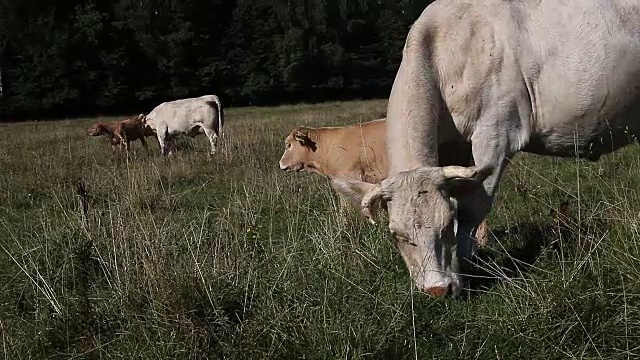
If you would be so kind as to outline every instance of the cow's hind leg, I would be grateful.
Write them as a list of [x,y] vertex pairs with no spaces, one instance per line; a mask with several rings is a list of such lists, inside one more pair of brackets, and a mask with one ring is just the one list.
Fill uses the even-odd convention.
[[218,136],[215,131],[212,130],[205,127],[202,127],[210,143],[211,147],[211,154],[215,154],[217,149]]
[[337,193],[338,200],[337,223],[339,229],[343,229],[346,227],[349,214],[349,211],[352,207],[349,200],[343,195],[339,193]]

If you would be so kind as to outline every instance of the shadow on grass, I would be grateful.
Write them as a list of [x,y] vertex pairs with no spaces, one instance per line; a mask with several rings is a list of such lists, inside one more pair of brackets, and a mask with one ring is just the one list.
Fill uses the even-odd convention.
[[468,298],[472,298],[490,290],[505,278],[520,277],[530,271],[532,267],[538,259],[545,248],[550,248],[556,250],[561,250],[557,239],[562,238],[563,242],[572,243],[576,240],[575,232],[566,226],[550,222],[526,222],[504,229],[493,229],[494,237],[492,241],[495,245],[493,249],[489,248],[478,248],[473,262],[467,271],[467,280]]

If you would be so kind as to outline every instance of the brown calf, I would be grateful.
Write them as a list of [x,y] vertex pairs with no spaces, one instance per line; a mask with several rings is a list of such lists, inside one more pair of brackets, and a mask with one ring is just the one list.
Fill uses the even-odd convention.
[[110,141],[113,152],[118,149],[128,152],[131,141],[140,140],[146,151],[148,149],[145,137],[154,136],[154,132],[149,128],[144,126],[143,121],[144,117],[143,113],[138,115],[124,120],[108,123],[103,123],[101,122],[95,123],[88,133],[91,136],[96,136],[105,135]]

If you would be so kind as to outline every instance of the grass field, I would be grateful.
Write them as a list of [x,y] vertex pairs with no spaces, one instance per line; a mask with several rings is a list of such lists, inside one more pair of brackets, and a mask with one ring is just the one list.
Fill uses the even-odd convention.
[[348,124],[384,116],[384,100],[265,108],[227,109],[227,145],[216,157],[208,157],[205,136],[184,142],[186,149],[168,159],[159,157],[157,143],[151,142],[153,152],[148,155],[137,141],[130,158],[114,156],[105,138],[90,138],[85,133],[95,119],[85,119],[0,125],[0,357],[7,359],[78,358],[103,359],[494,359],[637,358],[640,353],[640,195],[640,148],[632,146],[593,163],[520,154],[511,162],[489,220],[491,243],[479,252],[473,280],[462,299],[433,299],[414,291],[407,271],[386,230],[384,221],[372,227],[351,213],[345,224],[338,227],[337,200],[326,180],[316,176],[283,173],[278,167],[285,135],[296,125]]

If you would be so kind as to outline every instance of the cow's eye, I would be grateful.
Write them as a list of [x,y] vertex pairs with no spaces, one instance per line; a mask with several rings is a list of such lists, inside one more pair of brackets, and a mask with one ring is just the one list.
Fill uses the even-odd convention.
[[416,245],[414,242],[413,243],[409,237],[405,236],[402,234],[396,233],[392,233],[395,240],[398,242],[408,243],[409,245],[416,246]]
[[287,149],[291,147],[291,143],[286,143],[286,147]]

